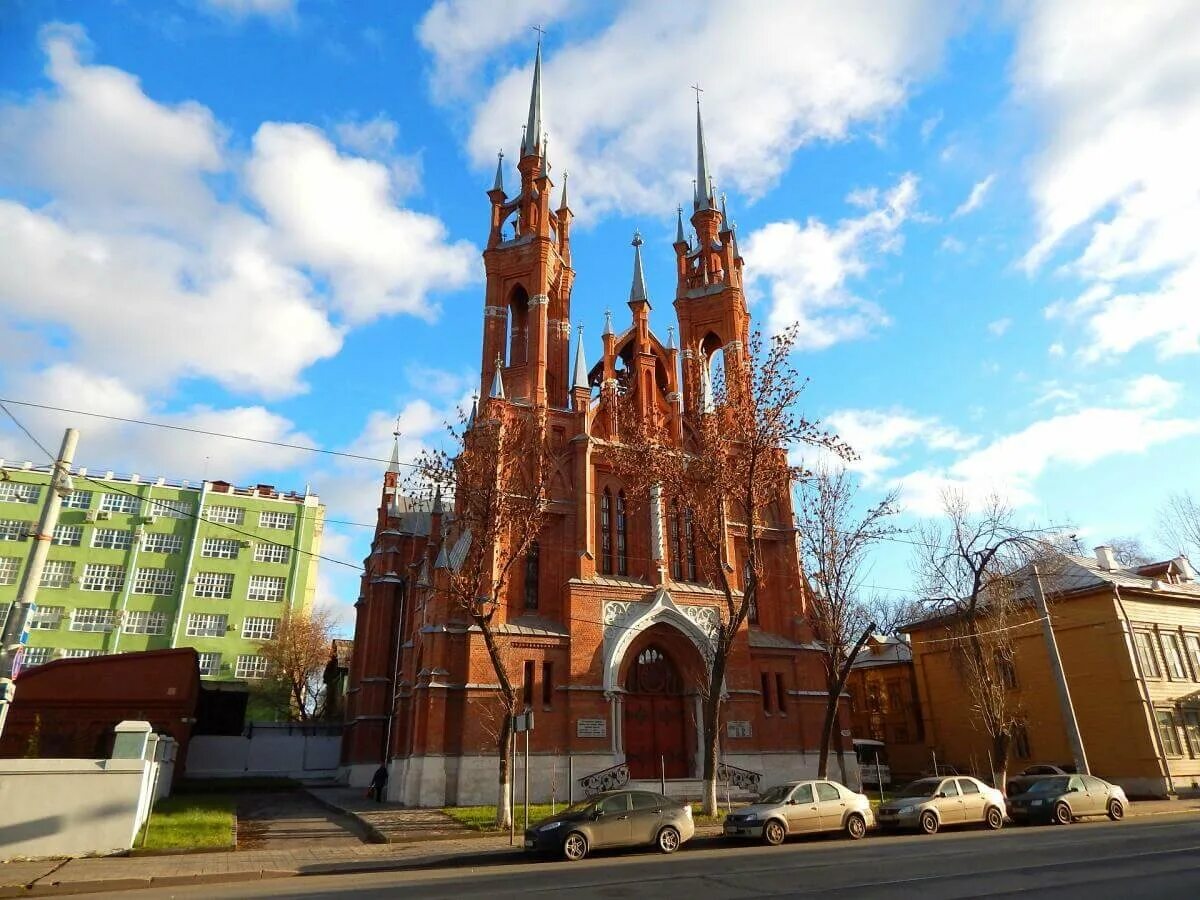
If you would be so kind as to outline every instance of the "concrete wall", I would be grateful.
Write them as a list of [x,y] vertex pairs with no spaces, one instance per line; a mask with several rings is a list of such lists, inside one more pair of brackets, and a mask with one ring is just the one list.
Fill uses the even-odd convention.
[[269,776],[300,778],[334,777],[338,774],[341,736],[324,734],[312,735],[295,731],[255,728],[250,736],[196,736],[190,743],[186,764],[186,774],[190,778]]
[[0,760],[0,861],[20,857],[81,855],[131,849],[137,832],[149,812],[156,764],[138,759],[96,760],[62,759]]

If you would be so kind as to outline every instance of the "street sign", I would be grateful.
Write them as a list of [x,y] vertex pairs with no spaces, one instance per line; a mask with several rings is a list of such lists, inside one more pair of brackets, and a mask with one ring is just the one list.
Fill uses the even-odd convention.
[[531,709],[522,714],[517,714],[514,718],[514,731],[520,733],[534,730],[534,715]]

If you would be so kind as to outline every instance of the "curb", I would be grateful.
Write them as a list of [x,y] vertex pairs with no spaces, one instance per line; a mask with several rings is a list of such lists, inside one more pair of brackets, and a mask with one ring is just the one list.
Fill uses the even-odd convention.
[[306,787],[302,787],[302,791],[321,806],[329,810],[352,820],[364,831],[368,843],[377,844],[386,844],[390,843],[387,835],[375,826],[351,811],[339,806],[328,800],[317,795]]

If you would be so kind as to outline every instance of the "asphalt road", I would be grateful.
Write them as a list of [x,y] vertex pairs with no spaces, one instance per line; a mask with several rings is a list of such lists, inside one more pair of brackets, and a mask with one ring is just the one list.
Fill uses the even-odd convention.
[[935,836],[870,836],[858,844],[839,839],[793,840],[781,847],[716,844],[687,848],[670,857],[636,851],[604,854],[579,862],[518,863],[480,868],[318,876],[171,890],[137,891],[126,896],[143,900],[168,897],[245,898],[273,897],[384,898],[578,898],[648,898],[683,897],[710,900],[763,896],[914,897],[930,900],[1015,894],[1064,898],[1155,898],[1200,898],[1200,818],[1166,816],[1139,821],[1094,821],[1063,827],[1006,828],[1000,832],[972,831],[944,832]]

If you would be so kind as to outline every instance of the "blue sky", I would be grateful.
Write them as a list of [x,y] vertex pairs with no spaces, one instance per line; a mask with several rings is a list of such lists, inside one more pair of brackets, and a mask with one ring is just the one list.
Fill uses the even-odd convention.
[[[385,457],[398,414],[406,455],[435,439],[478,380],[486,201],[498,148],[514,162],[526,109],[536,23],[546,26],[545,116],[555,180],[570,171],[577,278],[572,313],[594,358],[606,306],[624,316],[634,227],[641,229],[655,328],[672,322],[674,206],[688,199],[694,155],[692,82],[700,81],[715,177],[738,227],[755,319],[768,327],[803,322],[799,367],[812,378],[807,407],[857,448],[865,500],[898,486],[910,517],[935,513],[942,488],[1006,496],[1030,522],[1071,525],[1085,545],[1134,534],[1156,547],[1157,511],[1170,493],[1194,488],[1200,444],[1200,166],[1200,8],[1189,2],[1079,4],[949,4],[936,2],[728,4],[439,1],[424,9],[408,4],[311,0],[199,0],[52,2],[9,0],[0,10],[0,386],[5,397]],[[372,521],[380,467],[262,445],[198,438],[17,407],[48,446],[68,422],[82,427],[81,460],[96,469],[314,487],[336,521]],[[356,563],[365,552],[370,530],[339,524],[328,529],[326,553]],[[909,587],[905,546],[883,547],[871,580],[892,589]],[[324,566],[324,597],[343,606],[357,594],[353,571]],[[38,454],[12,426],[0,424],[0,457],[25,460]]]

